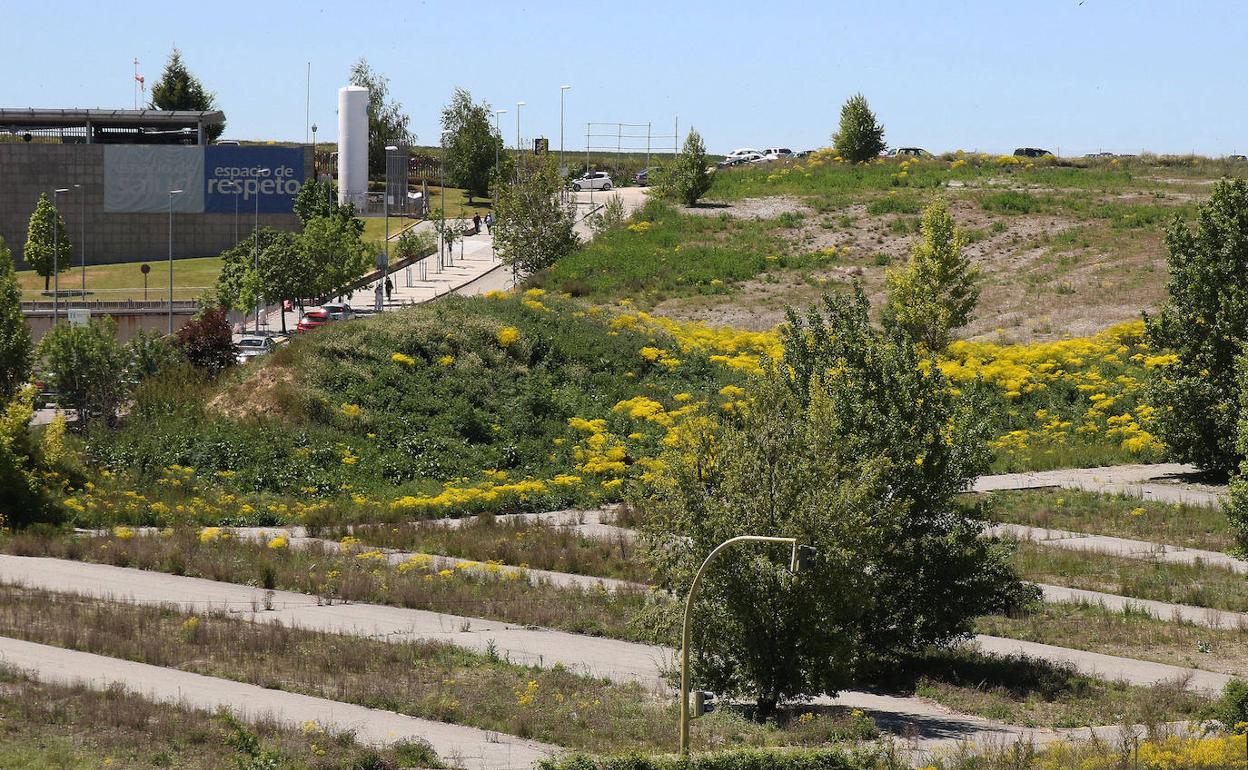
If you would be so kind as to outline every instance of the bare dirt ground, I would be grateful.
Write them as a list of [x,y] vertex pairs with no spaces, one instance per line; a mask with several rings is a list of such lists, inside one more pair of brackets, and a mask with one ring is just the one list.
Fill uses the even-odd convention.
[[[1163,298],[1167,272],[1160,226],[1116,230],[1105,220],[1082,220],[1063,214],[996,214],[985,211],[971,195],[948,190],[950,209],[968,238],[965,250],[984,275],[977,315],[962,335],[972,339],[1026,341],[1088,335],[1117,323],[1138,319],[1141,311],[1157,307]],[[809,271],[783,270],[765,274],[739,285],[733,294],[669,299],[657,305],[657,314],[754,330],[768,329],[783,321],[787,306],[805,307],[827,291],[843,290],[858,279],[877,308],[881,302],[885,268],[903,265],[917,236],[917,214],[870,214],[863,203],[821,215],[797,197],[779,196],[710,204],[691,211],[704,215],[752,219],[775,218],[788,211],[802,215],[802,225],[787,232],[790,243],[798,252],[848,246],[849,252],[831,266]],[[1111,196],[1122,202],[1136,202],[1137,194]],[[1170,195],[1159,203],[1187,201],[1187,196]]]

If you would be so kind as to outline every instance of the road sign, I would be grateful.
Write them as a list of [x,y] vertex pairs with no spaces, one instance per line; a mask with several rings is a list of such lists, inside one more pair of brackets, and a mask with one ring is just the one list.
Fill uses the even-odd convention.
[[546,138],[536,138],[534,141],[534,155],[546,155],[549,151],[549,140]]
[[71,326],[85,326],[89,324],[91,314],[89,309],[85,308],[71,308],[67,310],[68,320]]

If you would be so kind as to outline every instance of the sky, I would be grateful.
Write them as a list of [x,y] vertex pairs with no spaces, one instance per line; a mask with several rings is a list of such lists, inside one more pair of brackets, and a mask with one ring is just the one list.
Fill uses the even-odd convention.
[[[1248,104],[1243,85],[1248,14],[1240,3],[1218,0],[1121,0],[854,2],[580,0],[576,2],[305,2],[217,0],[204,4],[62,0],[52,3],[0,0],[0,107],[132,108],[135,58],[149,86],[155,82],[174,45],[228,115],[226,138],[304,141],[308,122],[319,124],[318,141],[337,139],[337,91],[361,56],[390,80],[391,97],[402,103],[420,144],[438,143],[440,110],[456,86],[507,112],[499,123],[508,145],[515,143],[518,100],[523,141],[545,135],[559,148],[561,84],[573,86],[566,94],[565,148],[584,151],[586,122],[651,124],[655,136],[697,128],[712,153],[742,147],[808,149],[828,145],[845,98],[861,91],[884,126],[888,145],[990,152],[1034,145],[1068,156],[1095,151],[1224,154],[1248,152]],[[310,121],[304,117],[310,61]],[[670,148],[671,137],[653,141]]]

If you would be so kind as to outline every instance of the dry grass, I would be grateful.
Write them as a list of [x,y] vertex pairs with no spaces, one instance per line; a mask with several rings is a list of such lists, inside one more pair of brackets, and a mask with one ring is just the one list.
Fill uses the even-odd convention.
[[[169,608],[112,603],[0,585],[0,633],[24,639],[387,710],[423,718],[478,727],[570,747],[600,751],[669,750],[676,716],[674,699],[659,697],[638,685],[618,685],[565,670],[521,666],[439,642],[386,642],[289,628],[276,624],[246,622],[222,614],[188,615]],[[755,724],[730,711],[697,722],[694,739],[702,747],[727,743],[741,745],[819,745],[840,740],[873,737],[873,731],[859,720],[833,708],[810,720],[789,719],[783,726]]]
[[320,534],[336,538],[349,534],[370,545],[401,550],[453,556],[481,561],[492,561],[560,572],[647,582],[651,579],[651,571],[640,561],[640,553],[632,540],[625,538],[603,539],[581,536],[574,527],[512,519],[500,520],[490,514],[483,514],[458,527],[448,527],[436,521],[387,525],[326,528]]
[[1060,604],[1044,604],[1018,617],[988,616],[977,620],[976,632],[1117,656],[1225,673],[1248,678],[1248,628],[1210,628],[1189,623],[1158,619],[1141,612],[1122,612],[1092,605]]
[[[232,730],[224,719],[203,711],[152,702],[117,687],[105,691],[40,683],[10,669],[0,667],[0,767],[28,770],[63,770],[67,768],[178,768],[182,770],[214,770],[232,766],[244,756],[226,744]],[[259,736],[262,749],[275,755],[280,768],[319,770],[396,770],[400,767],[441,767],[435,755],[425,745],[409,744],[383,749],[360,747],[348,734],[332,735],[319,731],[306,733],[269,722],[248,726]]]

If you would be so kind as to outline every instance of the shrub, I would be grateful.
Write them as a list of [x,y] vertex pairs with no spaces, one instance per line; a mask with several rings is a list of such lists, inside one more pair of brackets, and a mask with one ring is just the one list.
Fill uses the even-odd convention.
[[688,206],[693,206],[709,190],[713,180],[707,169],[707,160],[703,140],[697,131],[691,129],[678,156],[662,175],[659,189],[665,197],[681,201]]
[[1147,389],[1150,403],[1157,408],[1157,433],[1176,460],[1193,463],[1206,470],[1221,474],[1230,473],[1246,456],[1237,443],[1242,412],[1241,392],[1236,377],[1236,360],[1248,335],[1248,295],[1241,289],[1243,276],[1248,272],[1248,181],[1223,180],[1215,184],[1209,200],[1200,207],[1194,232],[1176,217],[1165,232],[1170,274],[1167,300],[1156,317],[1146,317],[1146,339],[1158,354],[1172,354],[1173,360],[1153,366]]
[[36,462],[29,434],[29,427],[34,411],[35,388],[28,385],[17,392],[0,410],[0,527],[20,527],[32,523],[49,519],[53,509],[38,479],[42,470]]
[[134,380],[141,381],[158,374],[162,371],[183,361],[180,351],[161,334],[148,330],[140,330],[125,347],[129,362],[128,372]]
[[122,375],[127,367],[125,349],[115,340],[116,323],[109,317],[83,326],[60,324],[54,327],[40,341],[39,354],[49,371],[48,377],[53,387],[61,396],[62,404],[77,411],[79,416],[79,427],[84,427],[97,417],[111,423],[115,420],[118,408],[128,394],[125,379]]
[[617,193],[613,193],[608,198],[602,209],[589,218],[589,224],[594,233],[598,234],[621,225],[626,217],[622,197]]
[[1225,686],[1221,697],[1211,707],[1211,717],[1220,721],[1226,731],[1243,732],[1240,726],[1248,722],[1248,682],[1237,678],[1229,681]]
[[833,135],[833,144],[838,155],[848,161],[859,162],[870,160],[879,155],[885,148],[883,126],[876,122],[876,118],[864,96],[860,92],[849,99],[842,105],[839,130]]
[[236,351],[232,338],[231,328],[226,318],[226,310],[222,307],[205,309],[201,314],[176,332],[177,346],[189,362],[196,367],[214,375],[234,364]]
[[19,388],[29,380],[32,360],[32,345],[30,331],[20,307],[21,291],[17,283],[10,250],[0,237],[0,401],[5,401],[13,397]]

